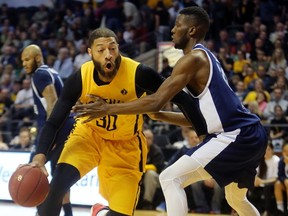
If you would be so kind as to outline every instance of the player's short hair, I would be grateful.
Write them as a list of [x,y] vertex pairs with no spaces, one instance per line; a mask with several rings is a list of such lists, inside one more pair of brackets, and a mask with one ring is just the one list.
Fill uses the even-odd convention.
[[89,42],[88,40],[89,46],[90,47],[91,47],[95,39],[97,39],[103,37],[111,37],[115,38],[115,39],[118,44],[118,38],[115,33],[111,30],[107,28],[98,28],[91,32],[91,33],[89,37]]
[[193,23],[194,23],[200,27],[203,35],[201,36],[205,36],[206,32],[207,33],[210,26],[210,21],[209,16],[205,10],[201,7],[197,6],[190,6],[192,7],[187,7],[182,9],[179,13],[181,15],[183,15],[188,16],[188,20],[190,16],[192,21],[193,19]]

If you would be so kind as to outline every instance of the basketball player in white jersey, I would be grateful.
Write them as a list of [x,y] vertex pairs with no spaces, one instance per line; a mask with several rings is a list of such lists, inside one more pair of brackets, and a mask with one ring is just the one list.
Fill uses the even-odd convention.
[[[184,189],[189,184],[202,180],[214,178],[220,186],[224,187],[227,201],[230,205],[241,216],[260,216],[259,212],[248,200],[246,196],[248,189],[253,187],[257,167],[266,150],[267,140],[267,134],[258,117],[247,110],[242,104],[228,84],[226,77],[219,62],[212,53],[201,44],[209,28],[209,16],[202,7],[190,7],[182,9],[177,17],[175,25],[172,30],[172,37],[176,49],[183,49],[184,55],[177,62],[170,77],[168,77],[155,93],[131,102],[110,105],[98,97],[91,95],[95,102],[90,104],[74,106],[74,110],[81,117],[86,116],[88,121],[106,115],[152,113],[158,111],[180,91],[185,87],[190,95],[192,101],[181,101],[186,105],[183,113],[192,123],[198,135],[204,137],[203,141],[198,145],[190,150],[177,161],[160,174],[160,182],[166,200],[168,216],[186,216],[188,211],[187,202]],[[187,103],[191,105],[187,110]]]

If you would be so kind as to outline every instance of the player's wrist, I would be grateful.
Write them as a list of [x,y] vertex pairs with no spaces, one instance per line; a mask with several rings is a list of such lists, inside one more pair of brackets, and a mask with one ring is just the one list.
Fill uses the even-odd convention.
[[46,158],[45,154],[40,153],[38,154],[37,154],[33,157],[32,162],[32,163],[37,165],[40,166],[44,166],[45,162],[46,162]]
[[112,106],[109,104],[105,104],[105,108],[106,112],[105,110],[106,114],[107,115],[112,115],[113,113],[113,106]]

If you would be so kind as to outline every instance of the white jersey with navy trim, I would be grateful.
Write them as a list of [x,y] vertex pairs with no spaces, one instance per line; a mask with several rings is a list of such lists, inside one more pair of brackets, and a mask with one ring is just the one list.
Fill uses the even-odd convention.
[[50,68],[46,65],[41,65],[40,67],[36,69],[32,76],[32,85],[34,102],[35,104],[34,109],[35,113],[37,116],[38,126],[41,127],[44,123],[45,122],[47,117],[46,106],[46,101],[42,94],[43,91],[48,85],[53,84],[55,87],[58,98],[63,87],[63,83],[58,73],[58,72],[51,68]]
[[194,95],[189,91],[189,87],[186,87],[186,91],[192,96],[194,106],[196,106],[199,113],[193,114],[199,116],[197,117],[204,119],[204,121],[200,121],[195,124],[196,131],[200,131],[208,133],[208,134],[225,132],[232,131],[242,127],[254,124],[260,121],[258,117],[245,108],[234,92],[230,87],[227,80],[226,76],[219,62],[213,54],[201,44],[196,44],[193,49],[202,50],[206,53],[210,66],[210,73],[208,81],[204,90],[200,95]]

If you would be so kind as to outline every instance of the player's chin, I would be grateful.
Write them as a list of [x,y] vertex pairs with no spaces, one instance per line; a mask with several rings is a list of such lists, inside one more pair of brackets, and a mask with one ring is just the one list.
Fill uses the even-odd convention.
[[114,70],[108,69],[110,70],[105,70],[105,77],[108,79],[113,79],[117,71],[115,70]]
[[27,75],[28,74],[32,73],[32,70],[28,69],[30,70],[26,70]]

